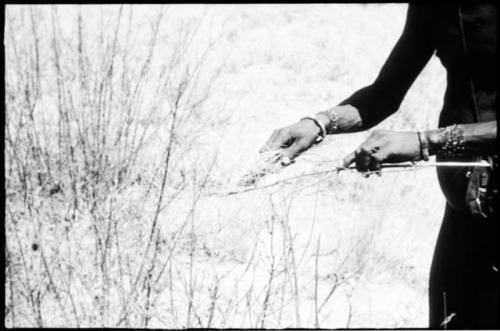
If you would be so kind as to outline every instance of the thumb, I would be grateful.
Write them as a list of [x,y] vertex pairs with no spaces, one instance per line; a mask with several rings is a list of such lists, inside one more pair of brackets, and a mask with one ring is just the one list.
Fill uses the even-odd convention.
[[309,148],[310,144],[308,144],[306,140],[302,139],[297,139],[292,145],[283,152],[282,161],[282,165],[286,166],[292,163],[293,160],[301,153]]
[[356,156],[356,152],[354,150],[353,152],[347,155],[343,160],[343,165],[344,167],[348,167],[350,165],[354,162]]

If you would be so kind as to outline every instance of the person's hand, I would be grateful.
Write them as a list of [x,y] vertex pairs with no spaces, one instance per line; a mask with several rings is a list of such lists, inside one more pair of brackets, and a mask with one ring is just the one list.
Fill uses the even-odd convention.
[[312,120],[304,119],[295,124],[275,130],[265,144],[259,151],[261,153],[277,150],[281,148],[286,148],[283,154],[281,161],[282,165],[287,165],[291,163],[291,161],[301,153],[308,149],[315,144],[317,137],[320,132],[320,128]]
[[372,133],[356,150],[344,158],[344,168],[355,162],[357,170],[361,172],[372,171],[380,171],[382,163],[394,163],[410,161],[416,161],[420,159],[420,143],[417,132],[402,132],[382,130],[377,130]]

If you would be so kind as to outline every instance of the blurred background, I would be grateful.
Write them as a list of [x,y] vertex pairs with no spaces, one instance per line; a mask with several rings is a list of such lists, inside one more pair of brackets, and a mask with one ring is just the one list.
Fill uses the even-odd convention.
[[[237,195],[212,194],[229,189],[258,159],[258,152],[273,130],[336,104],[374,79],[402,31],[406,16],[407,4],[318,4],[314,5],[124,5],[5,6],[5,234],[5,326],[10,327],[96,327],[173,328],[202,327],[271,328],[275,327],[370,328],[427,327],[427,292],[430,263],[445,204],[433,168],[365,177],[353,172],[304,177],[288,183]],[[400,111],[376,127],[397,130],[414,130],[436,127],[445,87],[445,72],[436,58],[432,58],[405,98]],[[369,132],[331,136],[272,178],[279,178],[332,168],[367,137]]]

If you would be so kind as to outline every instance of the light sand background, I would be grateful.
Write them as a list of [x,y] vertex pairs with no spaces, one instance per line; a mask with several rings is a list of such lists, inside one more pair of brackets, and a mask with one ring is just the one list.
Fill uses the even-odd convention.
[[[142,175],[142,183],[131,182],[118,192],[103,194],[100,205],[114,212],[96,219],[84,203],[70,225],[61,221],[71,204],[71,193],[50,196],[36,195],[34,211],[29,213],[20,195],[11,194],[7,200],[6,232],[11,264],[6,269],[6,306],[6,326],[109,326],[175,328],[187,327],[283,327],[364,328],[427,327],[427,292],[430,263],[445,204],[433,169],[387,174],[365,178],[354,172],[310,178],[264,191],[226,197],[213,196],[208,193],[227,189],[256,161],[258,150],[273,130],[342,101],[356,90],[372,82],[401,33],[405,20],[407,4],[317,4],[313,5],[212,5],[166,6],[149,74],[135,110],[151,134],[128,178]],[[157,100],[156,75],[172,56],[182,23],[197,28],[189,53],[180,62],[200,58],[210,41],[214,41],[190,101],[195,99],[214,73],[218,74],[207,95],[183,130],[166,194],[173,201],[160,211],[157,221],[159,234],[153,274],[159,278],[148,305],[148,321],[144,322],[146,286],[131,294],[150,230],[158,194],[146,195],[148,178],[158,191],[164,147],[169,140],[169,100]],[[435,56],[413,85],[397,113],[377,127],[408,131],[436,127],[445,87],[445,71]],[[8,123],[15,123],[20,101],[15,85],[23,80],[15,64],[28,64],[32,48],[29,6],[6,7],[6,74]],[[137,73],[143,60],[159,6],[124,6],[118,42],[119,51],[130,55],[121,63]],[[42,75],[46,76],[35,112],[48,131],[56,130],[56,97],[51,46],[51,7],[33,7],[40,23]],[[327,168],[358,146],[369,133],[332,136],[274,178]],[[89,51],[94,68],[110,49],[98,50],[98,31],[106,31],[104,36],[112,41],[119,6],[84,6],[83,12]],[[76,49],[78,6],[58,7],[61,35],[67,38],[60,48]],[[209,169],[211,173],[206,189],[193,209],[193,187],[199,187],[200,176]],[[60,56],[69,78],[77,64],[75,52],[67,51]],[[96,232],[109,239],[109,248],[102,255],[96,245]],[[49,152],[58,150],[53,136],[48,134],[42,144]],[[16,191],[15,172],[7,172],[7,193]],[[187,178],[187,189],[173,198],[180,177]],[[112,121],[121,121],[119,104],[114,107]],[[82,93],[77,86],[69,83],[76,101]],[[31,248],[34,241],[42,246],[45,257]],[[135,46],[126,48],[124,39],[131,36]],[[152,115],[145,115],[154,102],[159,106]],[[40,294],[37,306],[28,291]],[[6,149],[6,165],[14,158]],[[175,66],[171,76],[184,73]],[[110,223],[116,224],[116,232],[107,230]],[[112,148],[105,152],[114,156]]]

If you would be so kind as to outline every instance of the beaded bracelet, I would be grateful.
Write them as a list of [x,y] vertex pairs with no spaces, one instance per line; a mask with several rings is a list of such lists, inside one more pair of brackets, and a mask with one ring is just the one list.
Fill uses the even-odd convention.
[[332,134],[338,131],[338,121],[337,117],[333,111],[333,109],[328,109],[330,110],[323,111],[318,113],[318,114],[322,114],[326,116],[329,119],[329,123],[326,128],[326,133],[328,134]]
[[440,129],[439,133],[442,138],[443,144],[437,153],[444,156],[462,156],[465,149],[464,146],[463,125],[459,125],[453,124],[455,125],[448,126],[443,129]]

